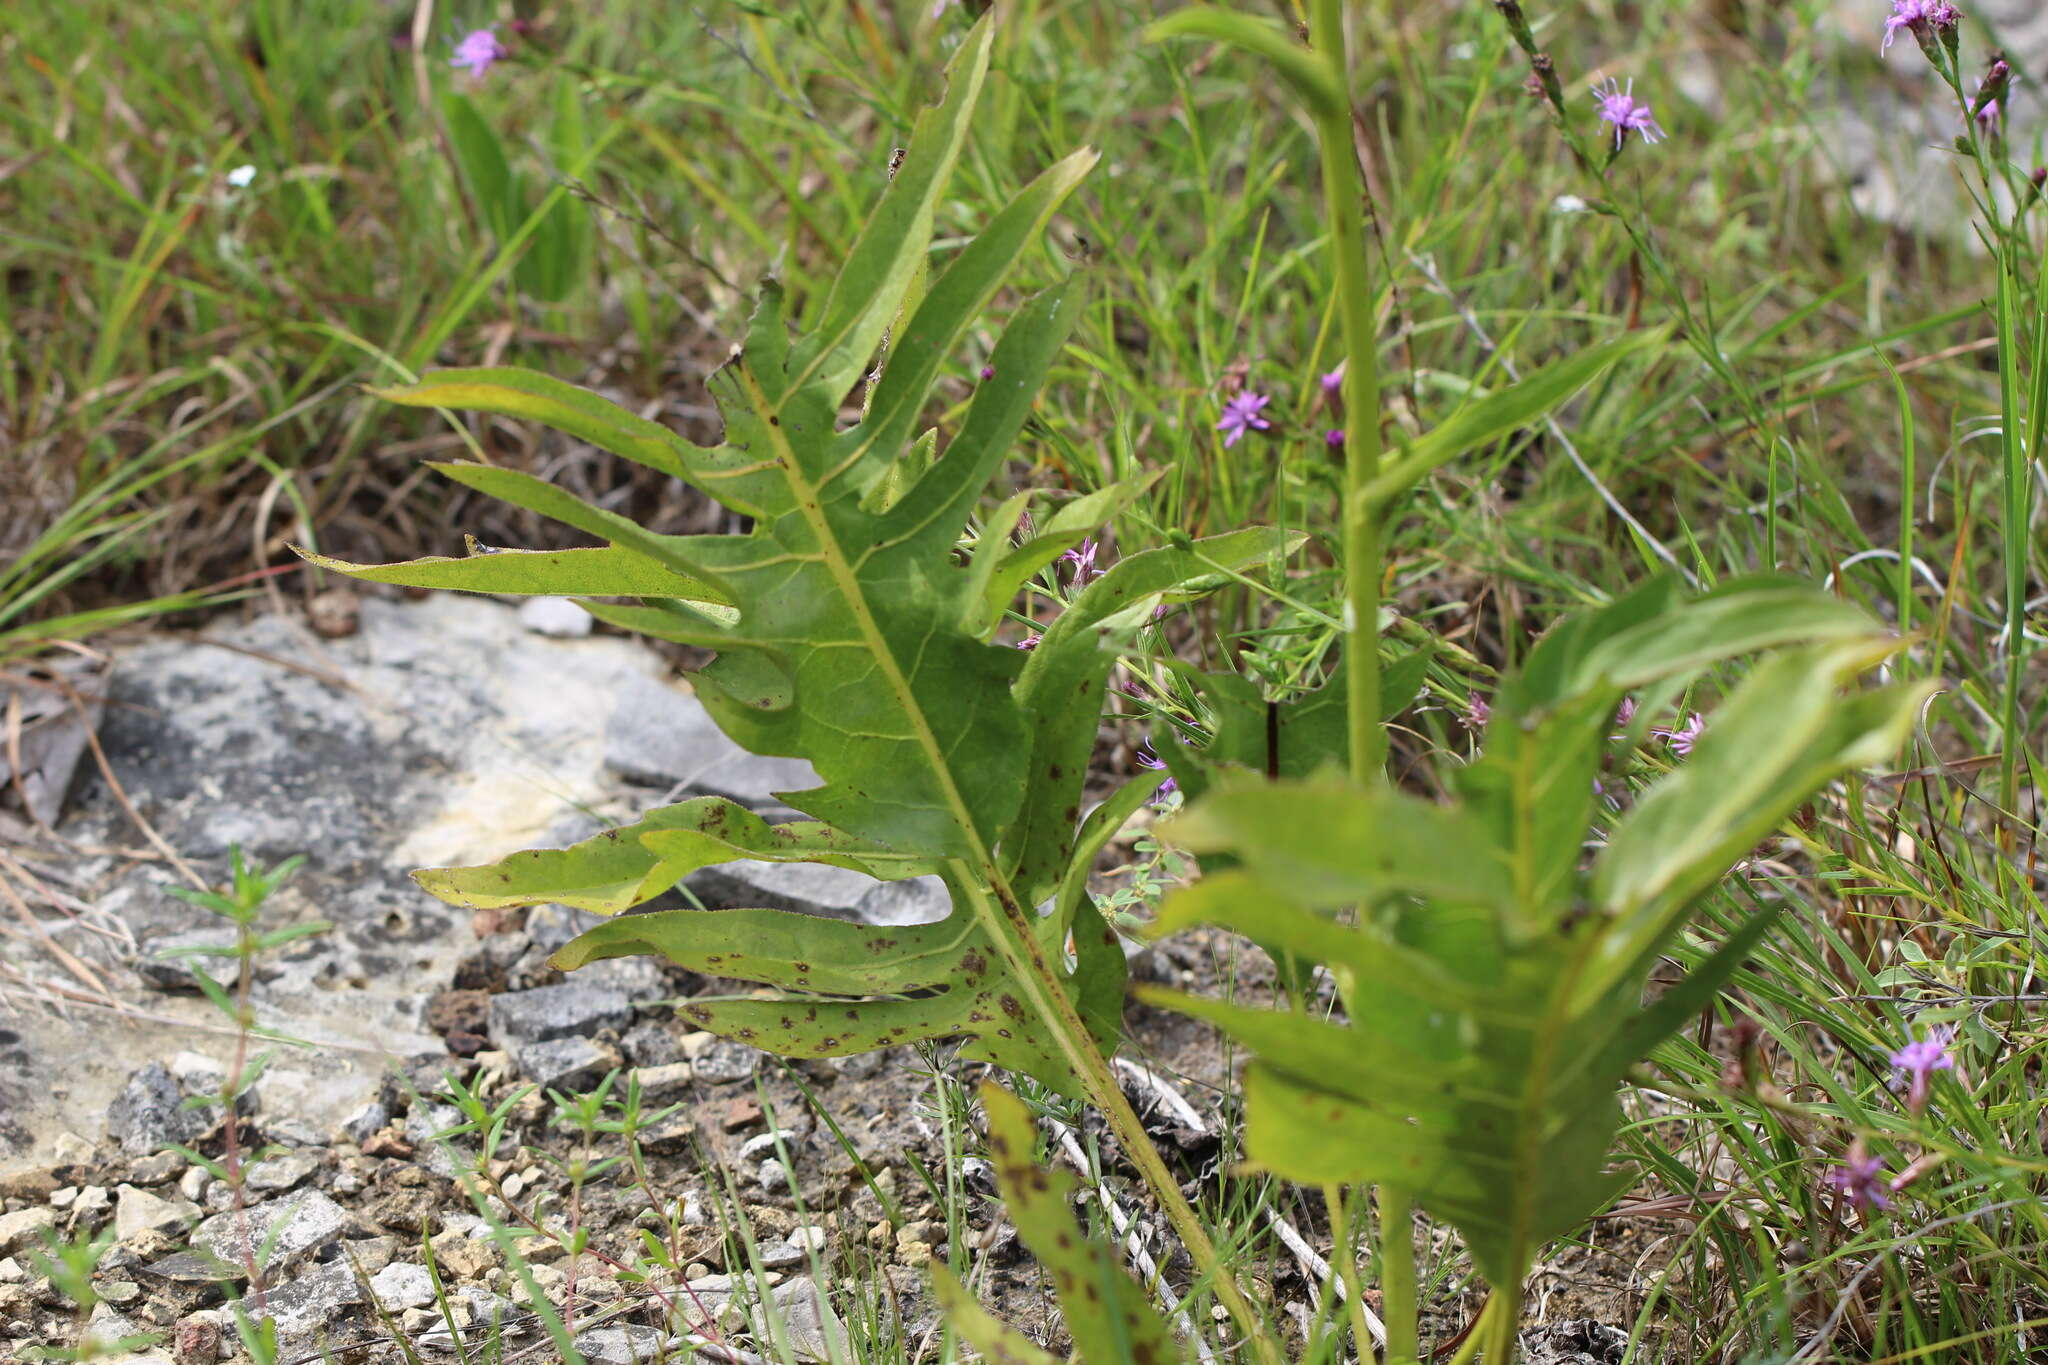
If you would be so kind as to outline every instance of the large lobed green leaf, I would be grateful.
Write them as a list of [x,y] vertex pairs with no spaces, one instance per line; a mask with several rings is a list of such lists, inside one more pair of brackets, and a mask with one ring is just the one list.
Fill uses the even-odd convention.
[[[1448,807],[1329,775],[1307,781],[1223,784],[1169,828],[1173,838],[1230,866],[1168,900],[1158,931],[1204,922],[1244,933],[1274,953],[1327,966],[1339,988],[1342,1017],[1313,1017],[1155,991],[1146,996],[1218,1025],[1256,1055],[1246,1081],[1249,1155],[1297,1181],[1378,1182],[1406,1191],[1461,1231],[1481,1273],[1497,1284],[1519,1279],[1542,1242],[1568,1231],[1629,1180],[1605,1168],[1620,1112],[1614,1091],[1625,1070],[1708,1001],[1764,928],[1752,921],[1646,1012],[1643,985],[1703,892],[1828,781],[1895,751],[1927,689],[1906,683],[1843,695],[1854,675],[1897,646],[1854,612],[1810,591],[1758,580],[1689,603],[1660,583],[1560,627],[1501,688],[1481,758],[1461,775],[1462,802]],[[1760,647],[1807,640],[1762,661],[1714,714],[1693,754],[1620,819],[1589,868],[1585,852],[1594,776],[1622,691]]]
[[[1121,948],[1083,897],[1062,897],[1052,916],[1029,909],[1054,895],[1079,830],[1082,783],[1113,649],[1137,615],[1167,595],[1197,592],[1282,548],[1282,538],[1249,531],[1126,560],[1086,592],[1034,655],[991,643],[1002,610],[1023,582],[1134,494],[1122,488],[1072,502],[1021,547],[1008,544],[1025,502],[1013,498],[977,536],[969,526],[1082,307],[1086,279],[1072,273],[1015,308],[951,443],[916,430],[936,379],[959,362],[964,340],[1097,156],[1084,149],[1047,168],[932,275],[933,226],[989,66],[992,25],[984,19],[951,60],[945,97],[917,119],[909,149],[831,288],[796,335],[780,288],[767,283],[743,344],[708,383],[726,423],[721,444],[702,448],[585,390],[524,370],[452,370],[381,394],[397,404],[488,412],[545,424],[691,484],[752,521],[745,534],[664,536],[524,472],[468,462],[439,466],[448,478],[590,534],[603,547],[542,554],[487,553],[382,566],[321,563],[367,579],[481,591],[579,593],[603,620],[716,652],[695,677],[696,693],[726,734],[753,753],[809,759],[821,785],[778,796],[813,820],[776,828],[719,801],[684,802],[569,849],[523,852],[484,867],[429,869],[418,876],[432,893],[469,906],[558,902],[613,914],[649,900],[698,867],[739,857],[818,861],[884,878],[939,873],[953,892],[954,912],[942,925],[879,932],[748,909],[635,915],[603,926],[561,951],[559,965],[641,951],[774,988],[777,997],[692,1003],[699,1024],[793,1055],[827,1055],[914,1038],[967,1037],[972,1053],[1076,1094],[1078,1081],[1039,1015],[1057,1010],[1042,975],[1057,973],[1099,1040],[1115,1042],[1124,969]],[[858,420],[843,425],[849,392],[872,371]]]

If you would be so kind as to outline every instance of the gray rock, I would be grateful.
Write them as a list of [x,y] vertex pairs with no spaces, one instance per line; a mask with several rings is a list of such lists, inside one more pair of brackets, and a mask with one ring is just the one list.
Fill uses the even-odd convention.
[[794,1129],[784,1128],[756,1135],[744,1142],[738,1151],[737,1160],[744,1162],[757,1158],[772,1155],[777,1151],[778,1145],[785,1149],[793,1149],[801,1135]]
[[126,1241],[146,1232],[178,1233],[199,1217],[200,1209],[196,1204],[184,1199],[164,1199],[127,1183],[116,1189],[114,1222],[117,1240]]
[[738,860],[701,869],[686,880],[687,887],[710,908],[755,907],[777,909],[883,925],[925,923],[943,919],[952,907],[943,884],[937,877],[921,877],[898,882],[880,882],[856,871],[820,864]]
[[921,876],[894,881],[876,882],[856,903],[852,917],[862,923],[879,926],[903,926],[937,922],[946,918],[952,911],[951,897],[942,880],[935,876]]
[[319,1157],[307,1153],[291,1152],[268,1158],[249,1166],[244,1174],[246,1188],[260,1192],[281,1192],[295,1187],[319,1168]]
[[151,1186],[166,1183],[188,1168],[183,1157],[173,1152],[161,1152],[142,1158],[132,1163],[129,1168],[130,1181],[134,1184]]
[[660,1330],[648,1327],[627,1325],[601,1327],[584,1332],[574,1339],[574,1345],[589,1365],[651,1365],[662,1358],[665,1338]]
[[532,944],[547,953],[551,953],[585,931],[604,921],[605,917],[593,913],[555,904],[534,906],[529,912],[525,924],[525,931]]
[[631,1006],[623,994],[613,989],[574,982],[503,994],[490,999],[488,1032],[494,1047],[511,1052],[526,1044],[594,1033],[602,1028],[622,1029],[631,1022]]
[[773,1288],[770,1303],[755,1309],[755,1331],[763,1342],[778,1340],[773,1327],[780,1326],[781,1337],[798,1357],[822,1361],[844,1359],[850,1356],[850,1342],[845,1328],[812,1279],[800,1276]]
[[268,1117],[262,1125],[264,1137],[270,1141],[295,1148],[318,1148],[324,1146],[326,1139],[318,1128],[302,1119],[288,1115]]
[[618,958],[596,961],[579,968],[569,977],[569,981],[616,991],[632,1002],[636,1018],[652,1016],[668,1017],[672,1012],[672,1006],[659,1003],[666,998],[671,1000],[681,994],[669,978],[670,965],[650,955],[634,955]]
[[[219,981],[235,972],[233,952],[237,939],[236,930],[216,922],[188,929],[157,933],[140,941],[134,967],[146,985],[163,992],[201,994],[201,989],[192,974],[196,967]],[[172,951],[198,948],[229,950],[227,957],[217,954],[164,956]]]
[[203,1221],[193,1235],[194,1248],[209,1253],[231,1268],[241,1268],[251,1253],[270,1244],[269,1258],[262,1263],[266,1270],[289,1268],[340,1237],[349,1220],[340,1206],[319,1191],[305,1190],[246,1208],[249,1242],[242,1241],[241,1216],[230,1210]]
[[694,1080],[695,1076],[693,1065],[685,1060],[661,1066],[636,1068],[630,1076],[639,1083],[643,1104],[659,1107],[685,1099]]
[[800,1264],[805,1258],[804,1252],[789,1242],[780,1241],[761,1247],[758,1251],[759,1264],[765,1269],[785,1269]]
[[658,1069],[688,1060],[681,1046],[682,1031],[669,1019],[644,1021],[636,1024],[623,1035],[620,1045],[628,1058],[638,1067],[645,1069]]
[[448,1104],[418,1103],[408,1112],[403,1134],[419,1153],[421,1158],[432,1172],[445,1178],[453,1178],[459,1170],[474,1164],[476,1152],[472,1142],[463,1138],[435,1139],[435,1134],[447,1131],[466,1121],[461,1111]]
[[717,1039],[705,1047],[692,1061],[693,1071],[697,1079],[713,1084],[725,1084],[748,1079],[758,1072],[766,1056],[761,1050],[725,1039]]
[[787,1164],[780,1159],[771,1157],[761,1162],[757,1172],[757,1180],[764,1193],[777,1194],[793,1188],[794,1178]]
[[358,1108],[342,1121],[338,1130],[343,1137],[359,1145],[390,1122],[390,1113],[379,1100],[371,1100]]
[[[217,1100],[226,1080],[225,1067],[215,1058],[198,1052],[184,1051],[174,1055],[167,1065],[187,1101]],[[254,1115],[260,1109],[260,1096],[257,1086],[250,1084],[239,1091],[234,1098],[236,1112],[244,1116]],[[219,1106],[217,1102],[193,1110],[209,1126],[219,1118]]]
[[1628,1356],[1629,1336],[1625,1330],[1590,1319],[1561,1320],[1520,1335],[1529,1365],[1618,1365]]
[[42,1233],[54,1230],[58,1217],[56,1211],[46,1206],[33,1206],[13,1213],[0,1214],[0,1256],[10,1255],[18,1251],[40,1250],[42,1246]]
[[422,1265],[394,1262],[379,1270],[371,1279],[371,1288],[380,1304],[393,1311],[427,1306],[436,1300],[430,1272]]
[[[561,641],[525,632],[511,607],[453,593],[416,602],[364,600],[356,636],[319,640],[296,617],[217,617],[202,635],[158,636],[118,648],[100,738],[115,779],[161,835],[211,881],[222,881],[230,843],[266,864],[303,852],[310,861],[264,910],[265,930],[319,916],[335,927],[265,952],[256,964],[252,999],[259,1019],[330,1047],[280,1052],[265,1076],[266,1099],[326,1131],[377,1091],[376,1053],[404,1056],[443,1045],[420,1029],[419,1000],[473,945],[466,912],[424,897],[407,875],[412,867],[490,862],[576,809],[629,820],[648,799],[604,767],[605,728],[627,681],[667,670],[644,644],[614,637]],[[92,1133],[132,1073],[163,1047],[164,1031],[82,1013],[19,1024],[25,1061],[0,1068],[0,1164],[44,1155],[65,1128]],[[88,855],[78,869],[79,884],[96,886],[95,909],[148,945],[221,934],[219,918],[164,894],[162,867]],[[133,836],[129,817],[105,780],[87,766],[60,832],[87,848],[120,845]],[[162,993],[155,1010],[187,1024],[216,1022],[211,1004],[181,991],[175,964],[145,961]],[[138,1137],[138,1149],[190,1133]]]
[[[453,1289],[448,1296],[450,1309],[459,1327],[465,1328],[464,1339],[471,1345],[530,1336],[535,1330],[538,1322],[511,1302],[479,1286],[467,1285]],[[419,1338],[419,1344],[441,1351],[453,1350],[455,1343],[445,1323],[429,1327]]]
[[205,1131],[207,1124],[198,1111],[187,1111],[181,1107],[184,1096],[178,1081],[162,1063],[153,1061],[133,1073],[106,1113],[107,1136],[120,1143],[122,1151],[131,1155],[148,1155],[171,1143],[188,1143]]
[[80,1188],[71,1206],[71,1222],[75,1229],[94,1226],[103,1221],[103,1217],[112,1207],[113,1201],[111,1193],[104,1187],[95,1185]]
[[585,1037],[567,1037],[520,1045],[513,1054],[522,1073],[545,1090],[559,1090],[569,1094],[593,1089],[608,1072],[623,1066],[623,1058],[618,1050],[605,1043]]
[[[104,1362],[125,1354],[131,1359],[138,1353],[113,1350],[121,1343],[143,1336],[141,1326],[106,1302],[95,1304],[87,1324],[85,1344],[89,1358]],[[168,1357],[154,1351],[146,1351],[141,1358],[149,1365],[169,1365]]]
[[627,682],[606,733],[606,766],[629,781],[664,787],[680,787],[689,794],[721,796],[772,818],[790,818],[796,814],[773,793],[803,791],[821,783],[815,769],[804,760],[756,756],[737,746],[721,732],[697,698],[686,690],[646,676]]
[[571,639],[584,637],[592,634],[594,619],[590,612],[578,603],[568,598],[541,596],[527,599],[517,609],[518,620],[523,628],[532,633],[555,638]]
[[280,1341],[298,1348],[316,1344],[326,1327],[343,1309],[362,1303],[361,1290],[346,1259],[318,1267],[268,1289],[264,1313],[275,1323]]

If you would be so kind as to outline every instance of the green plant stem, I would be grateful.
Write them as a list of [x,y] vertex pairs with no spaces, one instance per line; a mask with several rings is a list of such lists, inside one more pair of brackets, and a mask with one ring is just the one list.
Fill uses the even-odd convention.
[[[1380,473],[1380,405],[1374,296],[1363,232],[1363,185],[1352,140],[1352,121],[1348,97],[1337,112],[1316,115],[1324,197],[1346,358],[1343,392],[1345,407],[1345,494],[1343,518],[1348,731],[1352,776],[1370,784],[1384,777],[1386,751],[1380,720],[1380,683],[1377,638],[1382,550],[1380,513],[1366,491]],[[1311,43],[1329,65],[1339,88],[1348,90],[1340,0],[1317,0],[1311,13]]]
[[1357,1271],[1357,1256],[1350,1222],[1347,1192],[1340,1184],[1324,1184],[1322,1192],[1331,1223],[1332,1257],[1344,1294],[1351,1321],[1357,1358],[1362,1362],[1371,1358],[1374,1343],[1366,1320],[1362,1290]]
[[1485,1342],[1479,1354],[1485,1365],[1509,1365],[1514,1360],[1518,1346],[1517,1328],[1523,1296],[1521,1283],[1495,1285],[1486,1311],[1488,1317],[1474,1336],[1484,1335]]
[[[1339,110],[1316,115],[1325,206],[1345,349],[1345,493],[1343,517],[1345,663],[1347,670],[1347,726],[1351,775],[1368,787],[1385,781],[1386,745],[1380,718],[1379,619],[1383,513],[1368,491],[1380,473],[1381,453],[1375,298],[1363,229],[1364,190],[1354,146],[1341,0],[1316,0],[1310,14],[1310,42],[1346,95]],[[1412,1203],[1406,1194],[1382,1186],[1377,1190],[1382,1303],[1388,1365],[1406,1365],[1418,1357],[1417,1297],[1412,1238]]]
[[1198,1270],[1209,1278],[1216,1297],[1245,1336],[1260,1365],[1282,1365],[1282,1353],[1236,1282],[1124,1094],[1094,1038],[1037,938],[1035,918],[1013,895],[992,859],[985,855],[974,862],[956,862],[957,884],[976,889],[971,896],[973,909],[1004,956],[1033,1013],[1051,1029],[1068,1064],[1081,1081],[1088,1100],[1104,1115],[1125,1153],[1153,1193]]
[[1382,1184],[1376,1190],[1379,1223],[1380,1281],[1383,1317],[1387,1336],[1387,1365],[1409,1365],[1419,1359],[1418,1286],[1413,1240],[1413,1202],[1408,1194]]

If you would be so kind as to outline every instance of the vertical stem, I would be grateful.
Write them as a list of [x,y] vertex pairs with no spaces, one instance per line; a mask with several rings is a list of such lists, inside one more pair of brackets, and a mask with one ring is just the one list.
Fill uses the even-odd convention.
[[1322,1191],[1331,1226],[1333,1247],[1332,1256],[1344,1293],[1353,1331],[1355,1352],[1360,1363],[1371,1359],[1375,1344],[1367,1324],[1347,1201],[1347,1192],[1340,1184],[1324,1184]]
[[1418,1286],[1413,1240],[1413,1202],[1406,1193],[1381,1184],[1376,1190],[1379,1219],[1378,1231],[1381,1269],[1382,1313],[1387,1330],[1387,1365],[1410,1365],[1419,1359]]
[[[1383,546],[1383,516],[1366,491],[1381,471],[1380,411],[1375,294],[1363,229],[1364,190],[1355,151],[1341,0],[1314,0],[1310,15],[1310,40],[1346,96],[1339,111],[1317,117],[1322,181],[1345,350],[1345,494],[1343,512],[1345,666],[1348,670],[1347,723],[1351,775],[1363,786],[1385,781],[1386,743],[1382,726],[1378,638]],[[1418,1358],[1417,1291],[1412,1240],[1412,1203],[1407,1194],[1382,1186],[1377,1190],[1382,1303],[1388,1365],[1407,1365]]]
[[[1380,677],[1377,640],[1382,550],[1380,514],[1365,491],[1380,471],[1380,406],[1374,290],[1363,231],[1363,186],[1353,141],[1348,95],[1342,111],[1317,118],[1323,188],[1345,351],[1345,494],[1343,514],[1345,664],[1348,672],[1347,713],[1352,775],[1366,784],[1383,779],[1386,751],[1380,719]],[[1315,0],[1311,15],[1311,42],[1329,64],[1340,87],[1348,90],[1340,0]]]
[[1484,1365],[1511,1365],[1518,1350],[1518,1324],[1523,1298],[1521,1284],[1496,1285],[1487,1310],[1491,1319],[1483,1325],[1487,1339],[1480,1353]]

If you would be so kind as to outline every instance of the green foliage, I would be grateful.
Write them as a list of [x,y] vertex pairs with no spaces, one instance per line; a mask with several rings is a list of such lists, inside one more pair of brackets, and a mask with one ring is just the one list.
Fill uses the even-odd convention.
[[[1073,1213],[1076,1182],[1070,1173],[1040,1167],[1035,1160],[1036,1135],[1028,1110],[1019,1099],[991,1083],[981,1089],[989,1130],[989,1148],[1005,1207],[1021,1238],[1049,1273],[1073,1343],[1075,1359],[1087,1365],[1164,1365],[1184,1358],[1165,1323],[1152,1308],[1143,1288],[1119,1265],[1116,1240],[1082,1234]],[[945,1267],[934,1262],[934,1289],[951,1326],[987,1360],[1015,1365],[1049,1365],[1054,1358],[1016,1331],[992,1317]]]
[[[589,219],[562,196],[551,196],[537,209],[531,207],[528,186],[509,162],[498,133],[467,94],[451,90],[442,99],[442,111],[452,152],[476,206],[499,250],[516,249],[521,241],[528,243],[512,274],[521,291],[540,302],[557,303],[569,295],[586,270],[592,234]],[[564,172],[579,169],[589,150],[577,81],[565,73],[557,82],[547,152]]]
[[[935,872],[952,891],[955,913],[940,926],[878,931],[756,910],[648,914],[600,927],[559,954],[560,966],[640,951],[777,988],[779,997],[691,1004],[700,1024],[789,1055],[829,1055],[924,1038],[970,1036],[973,1054],[1079,1093],[1051,990],[1071,997],[1066,1024],[1115,1039],[1123,955],[1085,897],[1062,898],[1058,915],[1030,913],[1060,888],[1079,843],[1082,789],[1114,648],[1166,600],[1190,597],[1295,543],[1279,533],[1246,530],[1126,557],[1083,591],[1029,653],[991,639],[1020,585],[1140,490],[1115,486],[1067,505],[1020,547],[1008,544],[1026,504],[1013,497],[978,534],[970,524],[1080,311],[1086,280],[1073,273],[1017,307],[959,427],[941,455],[916,426],[936,379],[1096,156],[1084,149],[1047,168],[926,283],[932,225],[988,69],[992,28],[984,21],[955,56],[945,99],[918,119],[909,150],[806,330],[793,338],[782,289],[767,284],[742,349],[710,382],[727,427],[723,445],[704,449],[582,390],[526,371],[446,371],[382,396],[404,405],[476,409],[540,421],[703,490],[754,522],[745,535],[662,536],[524,473],[473,463],[440,466],[452,479],[605,540],[604,548],[371,566],[319,562],[362,578],[474,590],[592,594],[592,611],[615,624],[717,651],[695,688],[720,727],[752,752],[808,758],[823,783],[782,798],[815,820],[774,829],[723,801],[689,801],[563,851],[522,853],[486,868],[426,870],[419,880],[432,893],[469,906],[556,901],[610,914],[643,902],[702,865],[739,858],[819,861],[888,879]],[[886,344],[886,361],[864,387],[861,418],[846,426],[840,406]]]
[[[1482,756],[1456,776],[1459,800],[1447,806],[1329,774],[1303,781],[1223,784],[1173,825],[1171,835],[1201,854],[1227,854],[1233,864],[1167,901],[1159,931],[1214,923],[1332,972],[1342,1019],[1154,991],[1147,997],[1218,1025],[1257,1054],[1246,1080],[1249,1155],[1263,1166],[1302,1182],[1377,1182],[1406,1193],[1460,1230],[1480,1271],[1496,1285],[1516,1285],[1543,1242],[1570,1230],[1634,1177],[1605,1169],[1621,1116],[1614,1091],[1625,1070],[1701,1008],[1754,945],[1770,918],[1759,913],[1646,1010],[1641,1003],[1648,974],[1680,934],[1696,898],[1831,779],[1894,753],[1928,688],[1902,683],[1844,695],[1844,684],[1898,646],[1851,607],[1774,580],[1750,580],[1688,603],[1665,581],[1557,627],[1498,692]],[[1603,847],[1587,857],[1597,775],[1622,694],[1749,652],[1776,647],[1725,700],[1689,758],[1615,821]]]

